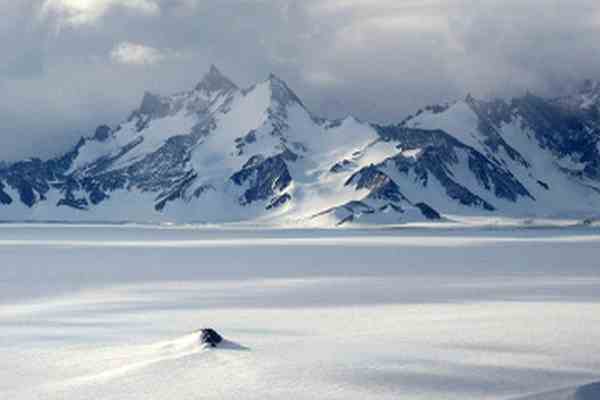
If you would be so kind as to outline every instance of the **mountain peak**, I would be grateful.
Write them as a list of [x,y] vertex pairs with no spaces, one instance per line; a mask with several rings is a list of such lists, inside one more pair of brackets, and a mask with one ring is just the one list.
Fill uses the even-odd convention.
[[271,72],[268,77],[268,81],[272,82],[276,82],[285,83],[280,77],[275,74]]
[[267,80],[270,86],[272,94],[274,100],[278,101],[282,105],[286,106],[289,104],[295,102],[304,107],[303,103],[293,90],[288,86],[286,82],[275,74],[271,73]]
[[237,89],[237,86],[227,77],[214,65],[211,65],[210,69],[204,76],[200,83],[196,86],[196,90],[200,91],[204,91],[208,93],[212,93],[222,91],[226,91],[234,89]]

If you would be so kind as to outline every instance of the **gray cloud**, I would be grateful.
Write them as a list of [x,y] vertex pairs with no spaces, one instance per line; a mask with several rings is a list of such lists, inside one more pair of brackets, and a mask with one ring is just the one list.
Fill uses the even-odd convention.
[[487,0],[167,0],[24,0],[0,3],[0,91],[0,159],[13,160],[28,156],[48,157],[63,151],[81,135],[88,135],[98,123],[117,123],[136,105],[145,89],[165,93],[185,89],[196,83],[212,62],[241,85],[248,85],[274,72],[287,80],[316,114],[332,117],[353,114],[364,120],[398,121],[421,106],[464,96],[468,91],[479,96],[509,96],[532,90],[545,94],[556,94],[583,78],[600,78],[600,4],[595,0]]

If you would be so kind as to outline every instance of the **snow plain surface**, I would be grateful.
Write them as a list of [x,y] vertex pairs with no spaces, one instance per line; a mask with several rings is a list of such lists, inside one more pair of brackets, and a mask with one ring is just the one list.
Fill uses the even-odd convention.
[[[512,399],[529,396],[536,400],[576,400],[576,387],[600,380],[600,229],[510,229],[280,230],[218,229],[183,227],[48,225],[0,225],[0,315],[0,398],[5,399],[347,399]],[[202,348],[195,330],[213,326],[230,341],[220,350]]]

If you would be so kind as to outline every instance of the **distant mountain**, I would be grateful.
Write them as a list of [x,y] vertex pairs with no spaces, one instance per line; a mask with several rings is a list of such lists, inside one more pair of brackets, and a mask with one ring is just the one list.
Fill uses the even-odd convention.
[[600,83],[588,81],[570,95],[555,99],[545,99],[529,94],[516,99],[485,101],[468,96],[462,101],[427,107],[395,125],[370,124],[351,117],[335,121],[315,117],[283,80],[273,75],[248,89],[241,89],[213,66],[196,88],[169,96],[146,93],[139,108],[118,126],[100,125],[91,136],[83,138],[65,155],[47,161],[32,159],[0,166],[0,220],[184,222],[218,223],[247,221],[257,223],[326,226],[353,224],[395,224],[465,216],[488,217],[568,217],[585,218],[600,215]]

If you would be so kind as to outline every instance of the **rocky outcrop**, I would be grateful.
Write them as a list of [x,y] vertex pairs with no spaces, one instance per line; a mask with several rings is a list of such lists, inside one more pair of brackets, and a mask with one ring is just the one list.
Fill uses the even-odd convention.
[[236,173],[231,177],[231,181],[235,184],[246,188],[239,200],[241,205],[247,205],[257,201],[270,199],[284,191],[290,184],[292,179],[284,159],[284,155],[280,154],[266,159],[259,155],[251,157],[241,170]]
[[200,338],[201,342],[208,345],[213,348],[218,346],[219,344],[223,342],[223,339],[221,335],[217,333],[214,329],[208,328],[204,329],[200,329]]

